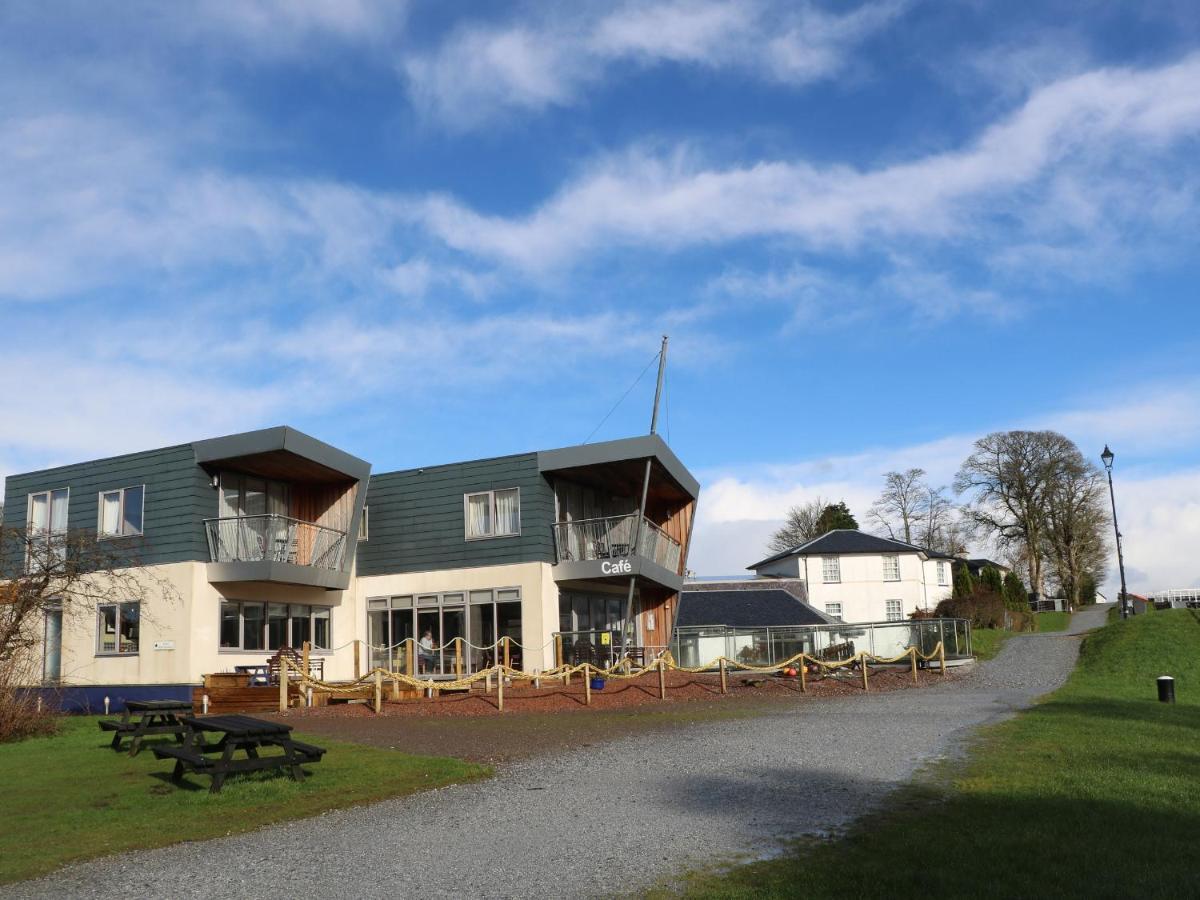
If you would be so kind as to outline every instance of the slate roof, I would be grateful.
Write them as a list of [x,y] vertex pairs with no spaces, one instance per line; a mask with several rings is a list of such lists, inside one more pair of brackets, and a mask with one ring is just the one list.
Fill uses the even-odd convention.
[[676,619],[676,626],[725,625],[735,627],[751,627],[797,625],[823,625],[832,621],[784,589],[772,589],[715,591],[682,591]]
[[869,534],[853,529],[835,529],[796,547],[776,554],[746,568],[756,569],[764,565],[792,556],[821,555],[843,555],[861,553],[922,553],[931,558],[953,559],[953,557],[900,541]]

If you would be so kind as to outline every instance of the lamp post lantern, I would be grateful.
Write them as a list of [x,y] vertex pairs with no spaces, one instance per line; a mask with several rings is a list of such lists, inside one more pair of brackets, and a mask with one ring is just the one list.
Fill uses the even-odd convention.
[[1124,619],[1128,618],[1129,612],[1123,558],[1121,535],[1118,524],[1112,477],[1112,467],[1115,456],[1106,443],[1101,455],[1107,474],[1111,502],[1121,584],[1119,601],[1121,618]]

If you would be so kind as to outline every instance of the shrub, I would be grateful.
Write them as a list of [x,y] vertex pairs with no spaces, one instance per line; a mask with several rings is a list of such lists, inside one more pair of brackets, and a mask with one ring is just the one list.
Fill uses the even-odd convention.
[[1032,630],[1034,623],[1033,614],[1028,610],[1013,610],[1006,607],[1005,599],[999,594],[977,585],[970,596],[954,597],[940,602],[935,610],[935,615],[969,620],[974,628],[988,628],[1021,631]]

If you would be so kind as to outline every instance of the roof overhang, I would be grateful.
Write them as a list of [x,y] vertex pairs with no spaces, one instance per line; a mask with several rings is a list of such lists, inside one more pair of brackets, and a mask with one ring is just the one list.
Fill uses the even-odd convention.
[[695,500],[699,496],[700,484],[659,435],[653,434],[644,436],[537,452],[538,466],[541,472],[566,472],[605,466],[615,466],[651,459],[661,475],[667,476],[687,499]]
[[369,478],[371,467],[369,463],[290,427],[282,426],[199,441],[192,443],[197,463],[207,469],[228,465],[263,477],[314,482],[364,482]]

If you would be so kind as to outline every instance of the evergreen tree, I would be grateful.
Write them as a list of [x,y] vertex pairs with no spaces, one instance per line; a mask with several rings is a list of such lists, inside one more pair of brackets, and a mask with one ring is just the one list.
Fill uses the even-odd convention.
[[836,504],[827,505],[822,512],[817,524],[817,534],[823,534],[834,529],[858,529],[858,523],[843,501]]
[[957,599],[968,598],[974,594],[974,580],[966,564],[958,561],[954,566],[952,596]]
[[1081,578],[1079,592],[1080,594],[1079,601],[1081,605],[1091,605],[1096,602],[1097,584],[1095,576],[1090,573],[1085,573]]
[[1028,593],[1019,576],[1014,572],[1010,572],[1004,577],[1003,586],[1003,594],[1006,607],[1015,610],[1029,610],[1029,604]]
[[980,577],[980,585],[989,592],[999,596],[1003,596],[1003,578],[998,569],[993,566],[986,566],[981,570]]

